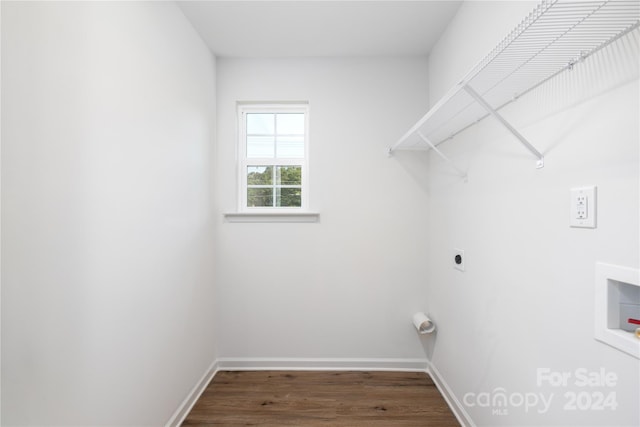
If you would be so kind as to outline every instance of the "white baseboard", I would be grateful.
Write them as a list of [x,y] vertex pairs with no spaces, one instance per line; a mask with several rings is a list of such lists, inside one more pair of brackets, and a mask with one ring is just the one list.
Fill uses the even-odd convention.
[[343,371],[347,370],[362,371],[394,371],[427,372],[427,359],[393,359],[389,358],[369,359],[339,358],[218,358],[218,370],[334,370]]
[[209,383],[218,371],[219,369],[218,362],[216,359],[209,367],[198,382],[190,392],[166,424],[165,427],[175,427],[180,426],[206,388]]
[[474,423],[462,404],[457,398],[448,385],[443,379],[438,370],[429,362],[427,362],[427,372],[433,380],[441,394],[456,417],[461,426],[468,427],[475,427]]

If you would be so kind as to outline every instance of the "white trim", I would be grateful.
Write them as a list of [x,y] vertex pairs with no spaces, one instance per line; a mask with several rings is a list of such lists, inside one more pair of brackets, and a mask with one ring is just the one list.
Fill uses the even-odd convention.
[[234,212],[232,213],[224,213],[224,217],[227,222],[236,223],[314,223],[319,222],[319,213],[301,212],[282,212],[278,213],[274,212],[268,213]]
[[460,424],[465,427],[475,427],[475,424],[461,403],[457,398],[451,389],[441,376],[439,372],[431,362],[427,360],[427,372],[430,376],[453,413]]
[[219,370],[218,360],[215,360],[209,367],[201,378],[176,410],[164,427],[175,427],[180,426],[210,382]]
[[635,337],[633,332],[629,332],[619,329],[619,311],[620,303],[623,298],[620,288],[622,284],[640,287],[640,270],[632,268],[602,263],[596,263],[595,278],[595,298],[594,335],[595,339],[609,345],[640,360],[640,341]]
[[394,371],[417,372],[427,372],[427,359],[402,359],[390,358],[368,359],[344,358],[238,358],[230,357],[218,359],[219,370],[236,371],[263,370],[302,370],[325,371],[333,370],[340,371]]

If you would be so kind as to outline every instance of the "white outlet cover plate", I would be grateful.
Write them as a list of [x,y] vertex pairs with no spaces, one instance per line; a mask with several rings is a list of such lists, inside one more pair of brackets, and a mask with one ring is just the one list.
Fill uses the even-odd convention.
[[[597,200],[597,195],[596,186],[585,186],[587,187],[572,188],[570,192],[570,227],[581,228],[596,228]],[[584,211],[585,207],[580,207],[578,203],[579,200],[585,200],[586,196],[586,212]],[[582,210],[583,213],[578,213]]]

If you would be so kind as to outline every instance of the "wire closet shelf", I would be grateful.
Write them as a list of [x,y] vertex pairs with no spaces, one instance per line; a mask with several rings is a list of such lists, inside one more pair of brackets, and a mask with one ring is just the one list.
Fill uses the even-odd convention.
[[[638,27],[640,23],[640,0],[602,0],[598,1],[544,0],[503,40],[439,101],[395,144],[388,149],[390,154],[397,150],[433,150],[445,160],[451,162],[437,147],[479,121],[491,115],[506,127],[537,159],[536,166],[540,169],[544,164],[543,155],[499,114],[499,110],[565,70],[572,69],[574,65]],[[452,164],[462,177],[466,174]]]

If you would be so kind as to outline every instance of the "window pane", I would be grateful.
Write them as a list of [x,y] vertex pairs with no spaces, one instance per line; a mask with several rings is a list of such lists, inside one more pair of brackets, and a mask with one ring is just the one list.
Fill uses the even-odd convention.
[[275,153],[274,148],[274,137],[254,136],[247,136],[247,158],[273,158]]
[[246,113],[246,133],[249,134],[273,135],[275,132],[275,125],[274,114],[256,113]]
[[272,185],[273,179],[273,166],[247,166],[247,185]]
[[292,135],[304,135],[305,131],[304,126],[305,122],[303,113],[286,113],[284,114],[277,114],[277,134],[281,135],[285,134]]
[[273,207],[273,188],[247,188],[247,207]]
[[301,188],[276,188],[276,206],[281,207],[301,207]]
[[301,185],[301,166],[276,166],[276,185]]
[[304,136],[295,136],[291,137],[287,137],[278,137],[277,144],[277,157],[284,158],[304,158]]

